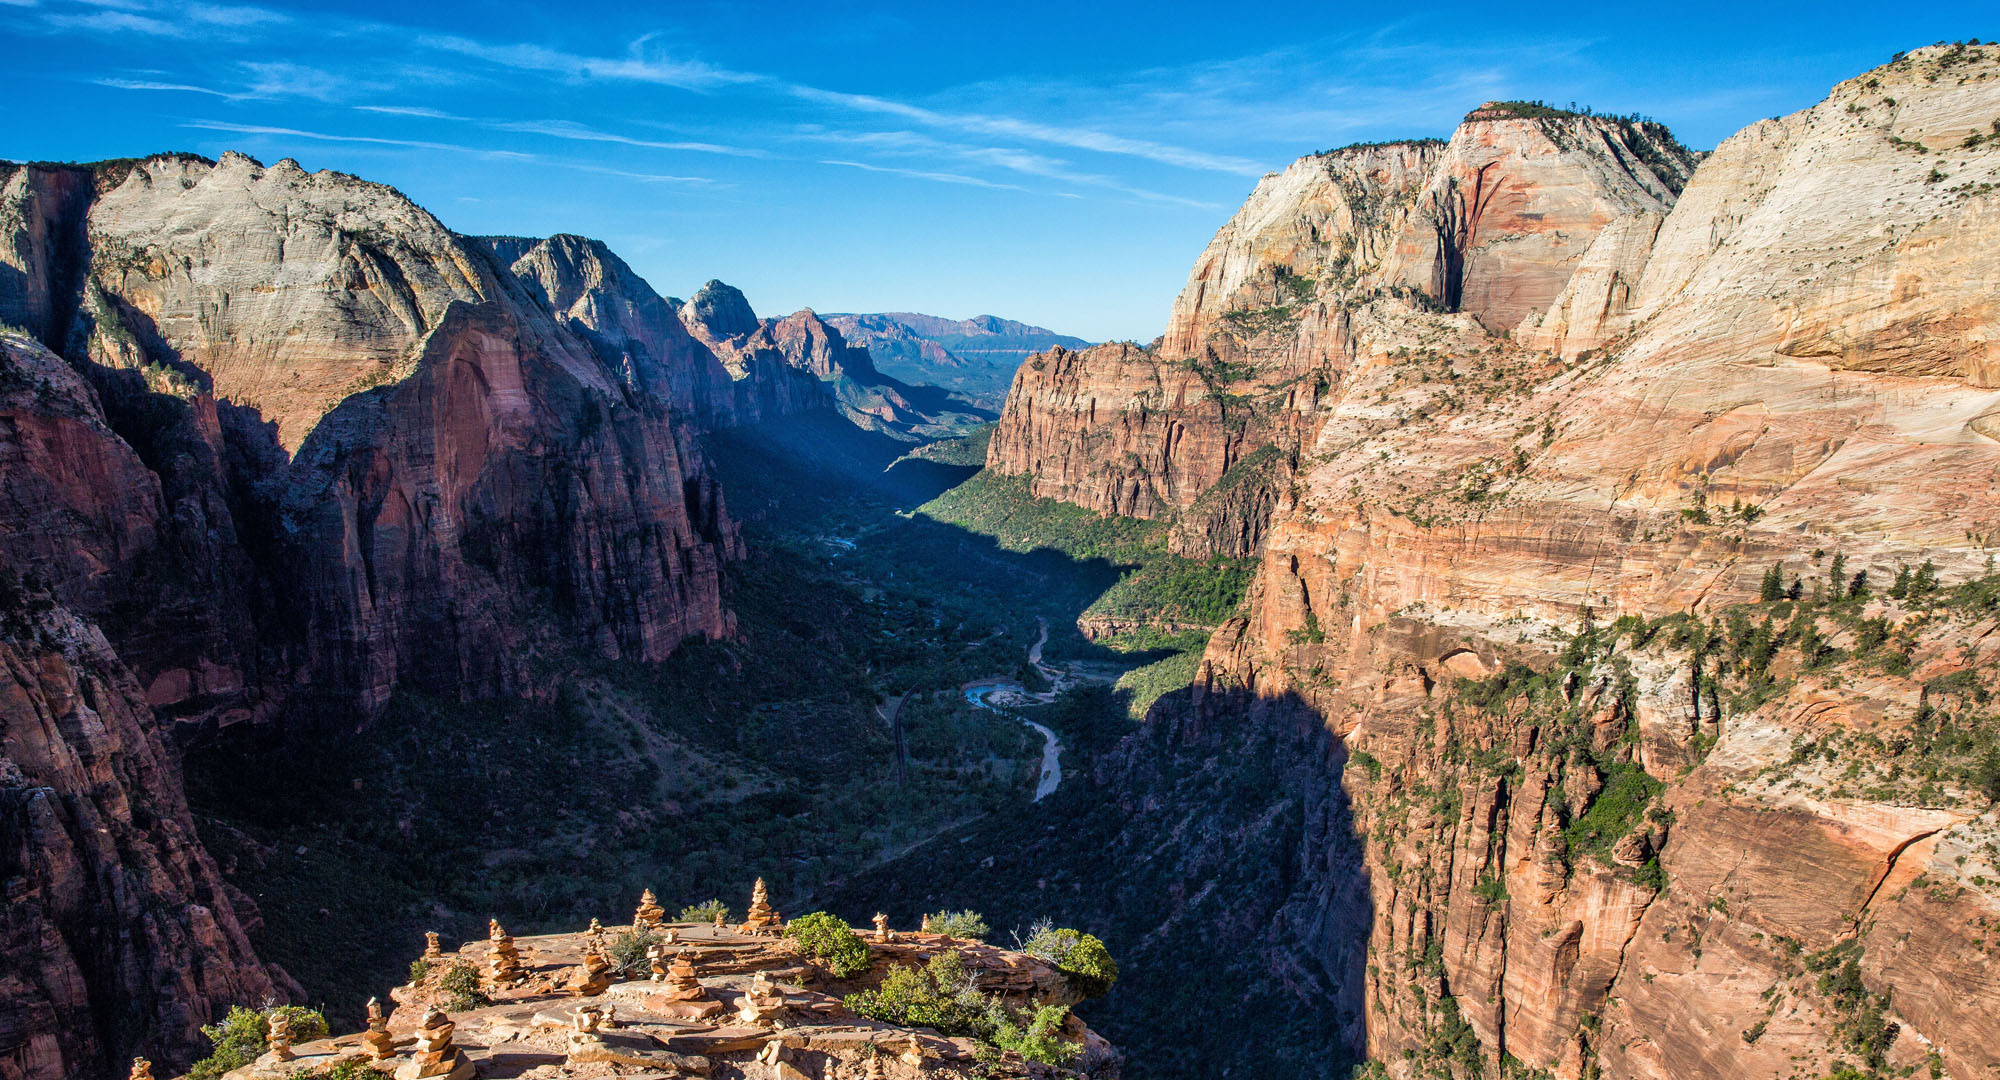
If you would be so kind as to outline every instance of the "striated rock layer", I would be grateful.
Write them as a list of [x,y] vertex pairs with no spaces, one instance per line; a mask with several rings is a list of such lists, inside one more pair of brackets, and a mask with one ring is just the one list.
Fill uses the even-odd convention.
[[[143,556],[162,536],[160,485],[135,452],[111,431],[87,386],[71,367],[30,339],[10,333],[0,336],[0,498],[13,528],[0,536],[6,555],[0,575],[0,877],[9,900],[0,921],[0,1077],[18,1080],[105,1074],[138,1050],[186,1061],[202,1044],[198,1030],[232,1003],[299,993],[287,976],[256,961],[245,932],[257,920],[255,905],[226,884],[196,838],[175,759],[141,687],[96,626],[50,600],[41,578],[73,578]],[[82,599],[101,607],[107,598],[84,591]]]
[[989,450],[989,466],[1034,477],[1035,492],[1115,514],[1183,518],[1175,543],[1184,553],[1244,555],[1255,549],[1291,469],[1263,471],[1255,498],[1238,493],[1200,504],[1206,494],[1246,479],[1232,469],[1262,449],[1275,446],[1289,462],[1313,439],[1324,401],[1338,398],[1367,341],[1356,337],[1353,311],[1371,299],[1409,297],[1431,310],[1463,311],[1491,329],[1506,329],[1553,303],[1605,233],[1622,234],[1663,216],[1686,182],[1695,158],[1656,124],[1589,116],[1531,116],[1489,105],[1470,115],[1449,141],[1359,146],[1310,156],[1265,179],[1203,252],[1174,306],[1165,336],[1150,350],[1110,344],[1077,355],[1058,350],[1022,366]]
[[16,793],[2,825],[11,900],[0,1012],[0,1076],[100,1076],[136,1050],[174,1064],[190,1059],[215,1008],[298,993],[252,957],[242,926],[255,910],[226,891],[192,833],[177,771],[154,717],[209,725],[280,717],[334,725],[368,721],[400,687],[455,697],[542,692],[531,666],[545,647],[656,661],[692,636],[731,634],[719,567],[741,551],[734,526],[694,447],[692,379],[671,355],[655,367],[613,365],[604,346],[557,317],[555,300],[391,190],[346,176],[228,155],[218,163],[179,155],[88,167],[7,167],[0,191],[0,314],[17,329],[0,332],[0,540],[8,603],[48,596],[61,626],[9,622],[12,704],[4,711],[0,774]]
[[[1523,288],[1548,304],[1509,338],[1473,317],[1388,295],[1342,306],[1352,348],[1313,416],[1298,471],[1265,536],[1250,612],[1212,638],[1183,729],[1312,717],[1339,741],[1297,797],[1322,784],[1351,808],[1352,828],[1308,829],[1297,841],[1290,905],[1338,971],[1348,942],[1365,940],[1366,978],[1337,988],[1344,1041],[1391,1076],[1491,1074],[1509,1060],[1562,1077],[1768,1077],[1919,1070],[1965,1078],[2000,1067],[1991,929],[2000,919],[2000,821],[1984,774],[1995,639],[1989,547],[2000,518],[2000,445],[1986,430],[2000,398],[1988,385],[2000,151],[1985,135],[2000,116],[2000,48],[1936,46],[1839,85],[1818,107],[1750,127],[1702,162],[1668,213],[1643,205],[1599,230],[1557,290],[1539,273]],[[1883,591],[1902,572],[1928,562],[1953,592]],[[1358,873],[1366,900],[1343,893]]]

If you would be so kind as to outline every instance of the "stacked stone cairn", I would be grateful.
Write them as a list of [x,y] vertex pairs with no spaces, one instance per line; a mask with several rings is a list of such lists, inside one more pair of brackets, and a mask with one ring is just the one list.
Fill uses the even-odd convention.
[[641,931],[658,928],[663,925],[665,913],[651,889],[645,889],[635,914],[634,929]]
[[396,1049],[395,1039],[388,1030],[386,1018],[378,999],[371,997],[367,1003],[366,1029],[361,1038],[364,1053],[372,1060],[379,1061],[392,1057]]
[[278,1061],[289,1061],[295,1059],[296,1055],[292,1050],[293,1040],[289,1015],[281,1009],[272,1011],[268,1023],[266,1041],[269,1055]]
[[768,903],[768,892],[765,880],[760,877],[755,880],[749,910],[745,921],[739,929],[746,934],[777,934],[782,926],[782,918]]
[[467,1080],[474,1075],[474,1067],[464,1053],[453,1045],[452,1037],[456,1026],[448,1016],[433,1006],[426,1011],[418,1028],[413,1055],[396,1073],[397,1080],[432,1080],[439,1077],[445,1080]]
[[441,959],[443,955],[438,932],[430,931],[425,933],[426,945],[422,958],[427,961],[433,961]]
[[602,993],[609,988],[611,981],[608,974],[612,964],[599,950],[595,941],[587,941],[578,967],[570,973],[569,990],[577,996],[594,996]]
[[889,920],[886,914],[878,912],[873,918],[875,929],[875,940],[881,943],[888,943],[894,940],[894,933],[889,927]]
[[151,1063],[147,1058],[134,1058],[128,1080],[153,1080],[151,1069]]
[[517,949],[512,938],[496,920],[489,920],[489,949],[487,978],[496,987],[509,987],[517,984],[524,979]]

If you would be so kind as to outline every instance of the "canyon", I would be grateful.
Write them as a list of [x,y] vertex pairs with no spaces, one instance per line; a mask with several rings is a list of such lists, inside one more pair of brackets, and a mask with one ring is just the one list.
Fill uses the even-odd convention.
[[[1657,122],[1509,101],[1480,104],[1448,138],[1332,149],[1264,177],[1197,259],[1158,341],[1096,344],[985,316],[757,314],[741,291],[712,280],[686,301],[662,296],[597,240],[459,235],[390,187],[237,154],[4,167],[0,184],[0,658],[0,1079],[115,1075],[140,1053],[182,1068],[232,1006],[315,1000],[358,1025],[361,988],[393,985],[420,927],[472,934],[496,913],[544,928],[545,982],[586,950],[574,927],[645,882],[698,896],[768,872],[789,911],[980,912],[1020,934],[1047,917],[1101,935],[1124,971],[1114,993],[1084,1004],[1017,952],[968,946],[1024,1004],[1081,1004],[1068,1027],[1101,1072],[1132,1076],[1977,1077],[2000,1065],[2000,745],[1991,709],[2000,643],[2000,310],[1991,287],[2000,217],[2000,46],[1935,45],[1839,83],[1822,102],[1693,152]],[[976,1045],[884,1063],[882,1030],[791,1040],[825,1075],[971,1073]],[[553,981],[468,1020],[484,1069],[510,1037],[559,1053]],[[700,944],[727,967],[752,954],[820,1024],[842,1006],[749,925]],[[742,1044],[700,1067],[646,1050],[667,1074],[787,1075]],[[391,1028],[414,1033],[435,990],[413,971]],[[889,957],[956,949],[927,935]]]
[[[1258,557],[1248,609],[1212,637],[1192,697],[1157,710],[1153,744],[1099,773],[1108,796],[1176,821],[1175,833],[1270,845],[1287,870],[1256,941],[1287,995],[1373,1076],[1468,1075],[1511,1068],[1563,1077],[1854,1075],[1908,1068],[1968,1077],[1996,1066],[1989,934],[1999,914],[1993,744],[1949,729],[1982,721],[1995,622],[1976,591],[1992,578],[1993,478],[1990,251],[2000,106],[2000,49],[1964,44],[1923,48],[1837,86],[1821,105],[1753,125],[1697,160],[1654,125],[1503,102],[1475,109],[1448,142],[1362,147],[1309,157],[1266,179],[1201,257],[1159,343],[1047,354],[1023,367],[991,445],[988,467],[1029,476],[1035,491],[1113,513],[1170,519],[1183,546]],[[1268,769],[1286,783],[1265,821],[1174,800],[1162,770],[1228,774],[1212,755],[1239,753],[1248,729],[1270,729]],[[1131,860],[1170,859],[1187,934],[1242,921],[1196,904],[1221,853],[1154,847],[1141,827],[1117,826],[1112,843]],[[1960,587],[1954,605],[1904,586],[1919,563]]]

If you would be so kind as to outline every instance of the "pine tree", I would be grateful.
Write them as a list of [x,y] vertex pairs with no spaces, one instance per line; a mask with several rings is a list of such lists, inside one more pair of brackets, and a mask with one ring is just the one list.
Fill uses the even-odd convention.
[[1781,563],[1776,563],[1769,567],[1763,577],[1760,588],[1760,602],[1773,602],[1783,599],[1785,590]]

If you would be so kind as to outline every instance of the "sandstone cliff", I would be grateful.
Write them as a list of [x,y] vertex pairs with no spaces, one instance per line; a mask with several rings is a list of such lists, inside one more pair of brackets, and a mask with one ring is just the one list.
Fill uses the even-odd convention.
[[[1695,159],[1656,124],[1572,114],[1538,115],[1518,103],[1475,110],[1449,141],[1360,146],[1310,156],[1265,179],[1202,253],[1155,348],[1109,345],[1079,354],[1054,353],[1023,365],[990,448],[991,467],[1034,476],[1035,492],[1112,513],[1182,518],[1175,545],[1184,553],[1246,555],[1255,549],[1297,457],[1371,344],[1356,337],[1355,314],[1374,301],[1403,296],[1430,310],[1463,311],[1491,330],[1508,329],[1554,302],[1607,232],[1623,234],[1660,219],[1684,185]],[[1288,463],[1247,478],[1238,465],[1270,446]]]
[[176,761],[139,685],[96,627],[52,601],[42,580],[87,578],[92,560],[140,558],[159,538],[160,487],[133,451],[112,433],[88,388],[69,366],[31,340],[9,333],[0,340],[0,491],[10,516],[0,580],[0,873],[8,899],[0,930],[0,1075],[10,1079],[98,1075],[139,1050],[185,1060],[201,1045],[198,1028],[232,1003],[298,993],[287,976],[256,961],[244,929],[257,919],[255,906],[225,883],[195,836]]
[[[1322,776],[1352,808],[1353,829],[1306,834],[1296,854],[1307,875],[1291,892],[1334,959],[1366,941],[1367,978],[1342,992],[1349,1037],[1390,1075],[1490,1073],[1508,1059],[1564,1077],[1774,1076],[1925,1068],[1963,1078],[2000,1066],[1987,929],[2000,915],[2000,829],[1981,765],[1994,737],[1977,697],[1990,692],[1990,542],[2000,447],[1980,429],[1991,409],[1991,254],[2000,153],[1985,137],[2000,114],[2000,48],[1928,48],[1841,85],[1818,107],[1751,127],[1704,160],[1668,214],[1646,205],[1600,229],[1561,288],[1511,341],[1468,317],[1382,297],[1355,308],[1343,383],[1317,413],[1293,493],[1270,526],[1250,615],[1212,640],[1193,708],[1212,725],[1245,715],[1244,697],[1320,722],[1339,740]],[[1954,591],[1881,592],[1899,572],[1928,563]],[[1357,866],[1369,885],[1366,903],[1341,905],[1339,867]]]
[[530,666],[545,649],[657,661],[688,637],[729,635],[719,567],[741,547],[674,393],[689,377],[616,365],[483,246],[454,235],[394,191],[346,176],[228,155],[218,163],[179,155],[85,167],[7,167],[0,197],[0,309],[16,329],[0,337],[0,548],[10,572],[31,574],[67,623],[18,647],[4,757],[24,795],[7,830],[15,910],[7,948],[25,975],[0,996],[10,1011],[0,1054],[24,1078],[97,1074],[134,1049],[184,1062],[214,1007],[298,992],[257,965],[225,889],[192,834],[174,762],[153,726],[155,716],[199,726],[285,716],[299,723],[349,725],[377,716],[400,687],[451,697],[544,692]]
[[[506,610],[529,594],[547,595],[601,653],[657,659],[690,634],[727,634],[716,564],[735,550],[734,532],[673,408],[693,396],[692,355],[662,341],[657,362],[615,366],[556,314],[645,314],[643,283],[589,244],[546,244],[528,266],[562,263],[581,284],[496,266],[492,248],[461,239],[393,190],[345,176],[226,155],[219,163],[172,156],[94,168],[14,168],[7,181],[8,266],[23,286],[18,318],[81,365],[105,402],[105,417],[145,467],[69,499],[107,498],[131,508],[46,565],[59,597],[100,618],[157,707],[221,721],[273,714],[291,684],[374,711],[400,683],[458,695],[524,687],[520,649],[526,628]],[[52,460],[43,480],[56,489],[78,481],[73,463]]]

